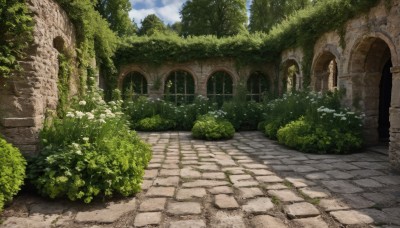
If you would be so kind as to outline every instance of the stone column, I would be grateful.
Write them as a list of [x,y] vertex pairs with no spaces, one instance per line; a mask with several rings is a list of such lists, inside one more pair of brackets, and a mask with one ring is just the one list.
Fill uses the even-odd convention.
[[390,140],[389,157],[392,168],[397,169],[395,170],[400,170],[400,66],[394,66],[391,70],[393,79],[392,80],[392,93],[390,113]]

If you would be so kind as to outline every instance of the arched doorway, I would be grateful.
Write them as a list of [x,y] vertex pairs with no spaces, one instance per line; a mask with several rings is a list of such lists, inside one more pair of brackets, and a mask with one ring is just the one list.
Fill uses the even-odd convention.
[[283,76],[281,89],[282,87],[282,93],[299,90],[301,89],[301,83],[300,68],[298,63],[294,60],[293,59],[289,59],[283,63],[282,74]]
[[148,88],[147,81],[144,75],[138,72],[135,71],[128,74],[124,77],[122,87],[122,91],[124,99],[128,99],[132,97],[133,96],[146,96],[148,93]]
[[177,70],[170,73],[165,82],[165,90],[164,94],[165,100],[172,102],[178,105],[183,104],[190,103],[194,101],[195,97],[195,84],[193,76],[189,72],[182,70]]
[[350,65],[350,72],[352,76],[353,101],[355,106],[360,108],[365,114],[364,134],[366,143],[371,145],[389,141],[389,135],[390,124],[389,120],[392,88],[392,76],[390,69],[392,66],[391,55],[391,51],[388,44],[382,39],[375,37],[369,37],[364,39],[356,46],[352,53]]
[[323,52],[318,58],[314,64],[313,73],[313,86],[315,91],[331,91],[337,88],[338,86],[338,69],[336,57],[330,52]]
[[253,101],[260,102],[265,94],[268,92],[269,88],[268,77],[260,71],[256,71],[251,74],[247,82],[247,88],[248,92],[247,96],[247,100],[251,100]]
[[233,96],[233,83],[232,78],[227,72],[223,71],[217,71],[211,75],[207,82],[207,97],[214,102],[216,102],[220,105],[222,105],[224,101],[231,100]]

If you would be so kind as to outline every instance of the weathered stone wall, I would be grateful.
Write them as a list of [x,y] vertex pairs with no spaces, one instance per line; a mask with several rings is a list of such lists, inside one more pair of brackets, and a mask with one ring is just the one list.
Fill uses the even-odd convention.
[[[119,79],[118,82],[119,88],[122,88],[123,79],[131,72],[138,72],[145,76],[148,83],[149,97],[160,98],[164,93],[165,81],[171,72],[178,70],[183,70],[188,72],[193,76],[195,83],[195,94],[206,96],[207,94],[207,81],[212,74],[218,71],[224,71],[231,76],[234,85],[234,89],[239,82],[246,82],[251,73],[258,71],[264,73],[269,78],[269,82],[271,86],[271,91],[273,91],[276,79],[276,73],[275,68],[271,65],[247,66],[238,68],[234,60],[224,59],[209,59],[211,60],[199,61],[195,61],[183,63],[167,63],[158,67],[142,64],[132,64],[124,66],[120,69]],[[154,85],[157,80],[160,80],[161,84],[160,88],[154,88]]]
[[[58,55],[59,51],[67,51],[74,56],[75,44],[75,31],[73,26],[66,14],[60,6],[52,0],[27,0],[27,3],[32,13],[35,22],[34,33],[33,32],[34,40],[27,51],[28,58],[20,61],[23,71],[14,74],[12,78],[1,82],[4,86],[0,93],[0,106],[1,132],[7,140],[18,147],[28,156],[32,155],[37,151],[38,133],[42,127],[47,113],[56,110],[58,99],[58,91],[57,87],[58,73]],[[76,87],[71,87],[72,93],[76,92]],[[74,78],[70,80],[73,85],[77,79]]]
[[[373,8],[367,13],[347,22],[343,40],[344,45],[341,45],[341,38],[339,34],[335,32],[330,32],[325,34],[319,38],[314,47],[314,55],[312,67],[312,75],[311,86],[316,90],[321,90],[326,76],[330,60],[335,60],[337,64],[338,84],[339,89],[344,89],[346,93],[343,103],[350,107],[357,109],[365,113],[365,127],[364,132],[365,140],[369,145],[377,144],[379,139],[378,129],[380,86],[382,71],[386,62],[391,59],[393,67],[391,68],[392,76],[392,93],[390,113],[390,160],[392,164],[396,169],[400,169],[400,98],[398,91],[400,90],[400,40],[399,36],[400,32],[400,0],[394,0],[391,7],[387,7],[385,1],[381,1],[379,5]],[[292,59],[301,59],[301,54],[294,54],[297,56]]]

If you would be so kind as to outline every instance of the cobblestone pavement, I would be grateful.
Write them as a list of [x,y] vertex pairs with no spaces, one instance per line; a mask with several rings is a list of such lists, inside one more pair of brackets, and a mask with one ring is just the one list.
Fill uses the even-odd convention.
[[0,227],[167,227],[175,228],[226,227],[274,227],[312,227],[316,228],[333,227],[400,227],[400,176],[390,171],[387,156],[372,152],[367,152],[348,155],[321,155],[305,154],[285,148],[266,138],[259,132],[247,132],[237,133],[234,139],[228,141],[210,142],[193,140],[189,132],[175,132],[171,133],[139,133],[143,138],[153,145],[153,157],[145,174],[143,185],[143,192],[132,198],[103,203],[99,202],[89,206],[63,201],[48,201],[36,196],[21,194],[2,215],[4,222]]

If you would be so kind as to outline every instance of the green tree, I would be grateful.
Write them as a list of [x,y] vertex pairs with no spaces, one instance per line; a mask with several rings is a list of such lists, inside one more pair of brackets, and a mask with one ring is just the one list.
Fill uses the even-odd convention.
[[182,25],[182,31],[185,36],[192,35],[214,35],[219,37],[235,35],[246,29],[247,18],[246,9],[246,0],[188,0],[183,6],[181,11]]
[[172,31],[178,34],[178,35],[182,35],[182,22],[175,22],[174,24],[170,25],[168,25],[168,28]]
[[139,29],[138,34],[141,36],[146,36],[144,35],[150,36],[156,33],[162,32],[166,32],[167,30],[166,26],[165,25],[162,21],[162,20],[158,18],[155,14],[151,14],[147,16],[141,21],[142,27]]
[[137,27],[135,23],[130,20],[129,16],[129,12],[132,8],[131,4],[129,0],[98,0],[96,6],[95,4],[95,9],[108,21],[112,30],[117,33],[120,37],[132,35],[136,33]]
[[250,19],[249,30],[252,32],[262,31],[263,32],[267,32],[275,25],[283,20],[288,16],[292,14],[296,11],[304,8],[309,5],[315,1],[309,0],[279,0],[281,1],[273,0],[253,0],[251,5],[250,12]]

